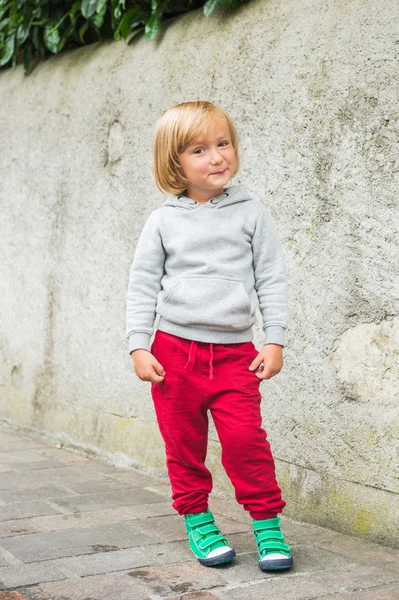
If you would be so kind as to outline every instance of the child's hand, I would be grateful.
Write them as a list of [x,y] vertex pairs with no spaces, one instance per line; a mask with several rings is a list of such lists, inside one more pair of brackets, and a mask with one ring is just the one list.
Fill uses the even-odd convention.
[[[283,366],[284,361],[283,358],[283,346],[276,344],[266,344],[252,362],[249,368],[251,370],[256,370],[255,375],[262,380],[271,378],[280,372]],[[262,367],[262,362],[263,364],[263,370]]]
[[159,383],[163,381],[165,373],[164,368],[150,352],[144,349],[138,349],[131,352],[135,373],[141,380]]

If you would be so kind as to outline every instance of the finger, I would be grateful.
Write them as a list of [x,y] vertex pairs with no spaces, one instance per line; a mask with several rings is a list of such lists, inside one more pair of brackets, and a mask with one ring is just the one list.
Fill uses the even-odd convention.
[[276,373],[275,371],[271,371],[267,372],[267,373],[263,375],[264,379],[270,379],[277,374]]
[[155,361],[152,365],[154,370],[156,374],[163,377],[165,375],[165,371],[162,365],[157,361]]
[[254,360],[249,367],[250,370],[258,370],[262,371],[264,367],[261,356],[254,359]]

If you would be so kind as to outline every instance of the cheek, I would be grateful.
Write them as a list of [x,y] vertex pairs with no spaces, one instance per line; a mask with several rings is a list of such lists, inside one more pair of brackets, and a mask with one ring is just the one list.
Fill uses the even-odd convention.
[[232,149],[227,158],[229,164],[234,165],[236,164],[235,153]]
[[208,159],[207,161],[205,157],[201,160],[198,160],[193,170],[193,173],[200,175],[207,174],[209,170],[209,164]]
[[207,171],[207,165],[205,161],[199,159],[191,162],[187,162],[184,169],[187,177],[190,179],[202,174]]

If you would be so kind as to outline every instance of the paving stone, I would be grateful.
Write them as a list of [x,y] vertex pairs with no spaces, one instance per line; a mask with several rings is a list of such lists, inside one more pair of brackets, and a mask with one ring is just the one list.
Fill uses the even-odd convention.
[[129,572],[128,575],[139,582],[148,589],[149,595],[159,595],[163,598],[173,594],[182,594],[189,592],[211,589],[214,587],[225,586],[228,582],[220,573],[217,569],[211,569],[204,567],[197,562],[193,562],[168,565],[155,568],[135,569]]
[[2,473],[14,471],[17,470],[9,463],[7,464],[0,464],[0,473]]
[[399,567],[399,552],[373,543],[369,542],[353,537],[345,535],[340,535],[335,532],[327,539],[315,540],[315,545],[346,556],[350,558],[355,558],[357,562],[376,564],[380,564],[392,562],[397,562]]
[[383,588],[375,588],[366,591],[362,590],[350,593],[337,594],[325,596],[321,600],[399,600],[399,585],[394,584]]
[[68,492],[65,488],[57,486],[42,486],[44,487],[27,488],[18,490],[0,491],[0,500],[6,503],[13,503],[25,501],[30,501],[39,499],[56,497],[75,494],[71,491]]
[[[183,518],[175,513],[174,515],[135,520],[134,525],[142,531],[148,534],[161,537],[164,542],[180,540],[188,540]],[[249,528],[245,525],[244,525],[222,516],[217,521],[218,525],[225,534],[229,534],[235,532],[244,532]]]
[[58,448],[53,445],[51,445],[35,449],[35,453],[43,459],[43,457],[56,459],[57,461],[65,463],[70,463],[72,460],[75,463],[81,463],[88,464],[92,461],[84,454],[76,453],[71,450],[65,450],[62,448]]
[[262,600],[266,599],[277,600],[315,600],[321,597],[325,600],[324,596],[330,591],[326,586],[316,581],[311,576],[305,575],[297,575],[293,573],[285,572],[287,573],[280,573],[278,577],[271,578],[268,573],[264,573],[264,582],[249,585],[247,584],[239,587],[223,589],[221,596],[222,599],[237,600]]
[[42,456],[36,455],[33,451],[29,450],[15,450],[13,451],[0,452],[0,463],[4,464],[11,463],[24,463],[24,464],[37,461],[42,461]]
[[149,490],[162,495],[167,498],[171,498],[171,490],[170,485],[165,483],[163,484],[159,484],[153,485],[148,483],[146,484],[145,489]]
[[68,484],[68,489],[76,493],[81,494],[85,494],[98,492],[105,491],[113,491],[127,489],[132,489],[132,486],[125,483],[121,481],[115,480],[115,481],[103,478],[105,479],[87,480],[83,482],[74,483],[70,482]]
[[252,523],[249,515],[243,508],[243,507],[236,502],[233,497],[228,499],[221,498],[214,496],[211,493],[209,500],[209,507],[211,511],[215,514],[220,514],[244,523]]
[[18,450],[38,448],[42,448],[44,444],[40,442],[30,439],[22,437],[20,434],[9,433],[4,431],[0,431],[0,452],[7,451],[14,451]]
[[219,600],[220,597],[208,592],[203,592],[200,591],[196,592],[190,592],[190,593],[177,596],[175,596],[172,598],[168,598],[168,600]]
[[1,506],[0,515],[0,521],[5,521],[13,519],[24,518],[42,515],[58,514],[62,511],[51,506],[44,501],[37,500],[35,501],[18,502],[11,504]]
[[316,546],[314,545],[299,545],[292,546],[292,555],[295,562],[295,566],[296,570],[304,572],[311,572],[326,569],[326,565],[334,569],[338,569],[340,567],[345,568],[350,562],[354,566],[361,566],[356,561],[356,557],[349,560],[347,556],[332,552]]
[[65,579],[66,575],[56,566],[50,563],[32,563],[32,564],[17,566],[12,566],[5,568],[0,568],[0,580],[4,587],[12,588],[44,582]]
[[250,537],[255,544],[255,542],[251,525],[247,522],[238,521],[234,519],[227,517],[223,515],[218,515],[214,514],[215,521],[225,535],[229,535],[229,539],[232,534],[243,533],[247,533]]
[[330,588],[332,592],[342,593],[345,592],[351,592],[360,589],[364,589],[391,584],[395,582],[399,582],[399,570],[395,572],[377,567],[361,565],[350,565],[345,568],[331,569],[331,564],[326,560],[327,569],[325,568],[322,572],[313,574],[315,579],[322,582]]
[[153,543],[153,539],[139,532],[128,523],[120,523],[81,529],[73,529],[9,538],[1,540],[2,547],[16,557],[24,562],[31,562],[39,560],[46,560],[68,556],[104,552]]
[[158,480],[153,478],[149,475],[129,470],[128,471],[124,470],[115,469],[113,473],[108,476],[111,479],[115,479],[131,485],[146,487],[148,485],[157,485],[163,483],[167,483],[167,480]]
[[131,578],[124,576],[122,577],[117,574],[108,574],[106,575],[98,575],[81,579],[69,579],[50,583],[46,583],[35,586],[29,588],[29,592],[38,600],[152,600],[145,589],[136,581]]
[[114,507],[128,504],[132,506],[136,504],[140,505],[142,503],[150,504],[164,501],[163,496],[140,488],[117,491],[101,492],[90,494],[72,496],[61,499],[54,500],[53,504],[67,508],[72,511],[88,511],[102,509],[106,507]]
[[112,464],[93,458],[88,464],[77,464],[76,467],[77,470],[81,470],[84,472],[85,468],[87,468],[93,473],[101,474],[105,476],[114,475],[118,467]]
[[0,472],[15,471],[29,471],[43,469],[47,469],[51,468],[64,466],[64,464],[54,459],[39,460],[27,463],[16,463],[0,464]]
[[392,571],[396,574],[399,572],[399,568],[398,561],[394,561],[394,562],[385,563],[381,565],[380,564],[380,568],[389,572]]
[[102,476],[95,473],[90,473],[88,470],[84,473],[77,472],[73,467],[67,466],[63,466],[58,468],[40,469],[40,470],[24,472],[7,472],[3,474],[0,479],[0,490],[9,490],[39,487],[49,485],[68,485],[69,481],[72,485],[78,481],[86,481],[94,479],[102,478]]
[[78,576],[85,576],[113,572],[130,570],[139,567],[160,567],[164,565],[183,562],[190,562],[195,563],[196,559],[190,550],[188,544],[180,542],[172,542],[165,544],[155,544],[115,551],[69,557],[53,560],[48,562],[60,569]]
[[[30,449],[37,459],[22,462],[29,448],[24,441],[19,445],[15,435],[10,446],[0,430],[0,452],[7,455],[7,462],[0,465],[0,520],[7,509],[17,510],[17,514],[9,513],[10,520],[0,522],[0,584],[10,588],[3,600],[39,600],[213,600],[382,600],[399,600],[399,552],[313,524],[298,523],[282,516],[282,527],[294,557],[294,567],[287,572],[265,573],[257,567],[257,553],[250,516],[231,498],[210,497],[210,505],[217,523],[237,552],[236,560],[212,569],[201,566],[189,548],[183,520],[171,507],[169,482],[128,469],[122,468],[44,444]],[[36,513],[34,509],[47,504],[47,514]],[[10,461],[13,453],[17,456],[17,461]]]
[[63,449],[58,449],[54,447],[44,448],[36,450],[34,452],[43,457],[54,458],[65,464],[72,464],[77,471],[87,469],[93,473],[109,474],[114,474],[116,467],[113,465],[93,457],[83,454],[77,453]]
[[184,521],[180,515],[173,515],[149,518],[135,520],[132,524],[140,531],[149,535],[154,536],[165,542],[174,541],[185,540],[188,538],[185,530]]
[[[254,553],[237,554],[236,558],[231,562],[217,568],[229,582],[229,586],[233,587],[237,585],[250,582],[263,581],[265,578],[265,573],[260,570],[258,566],[258,556],[257,552],[252,552]],[[280,573],[268,573],[266,578],[272,578],[279,577]]]
[[185,563],[190,562],[197,563],[197,560],[189,547],[188,541],[178,541],[180,542],[159,543],[150,545],[140,548],[144,555],[147,561],[147,565],[152,566],[160,566],[165,564],[178,563]]
[[76,514],[36,517],[30,520],[33,524],[45,530],[55,530],[75,528],[77,527],[84,528],[94,525],[121,522],[144,518],[175,514],[174,510],[171,506],[169,502],[159,502],[161,503],[123,506],[101,510],[94,510]]
[[[81,577],[91,575],[103,574],[113,572],[132,569],[138,567],[148,566],[151,562],[150,558],[141,549],[135,548],[110,552],[106,552],[60,559],[56,561],[50,561],[60,568],[65,567],[71,572]],[[1,569],[0,571],[0,580],[1,578]]]
[[242,553],[251,552],[249,553],[257,552],[257,547],[253,533],[249,532],[243,533],[233,533],[228,535],[228,540],[230,545],[233,546],[237,554]]
[[306,543],[318,542],[327,544],[337,539],[337,537],[342,537],[343,534],[322,527],[314,524],[295,522],[297,521],[292,521],[280,514],[281,520],[281,528],[284,532],[286,538],[290,543],[294,541],[303,544],[304,536],[306,537]]
[[[17,519],[8,521],[0,522],[0,538],[4,538],[28,534],[40,533],[41,529],[30,520],[21,519]],[[1,546],[1,540],[0,543]]]

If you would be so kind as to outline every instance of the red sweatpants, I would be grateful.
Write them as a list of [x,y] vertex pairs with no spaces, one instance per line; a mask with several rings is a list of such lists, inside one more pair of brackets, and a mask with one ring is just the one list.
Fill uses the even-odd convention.
[[236,499],[253,518],[260,519],[270,518],[281,512],[286,503],[281,499],[281,491],[276,481],[274,461],[265,431],[261,426],[262,419],[260,410],[261,396],[259,389],[260,381],[248,367],[258,353],[252,342],[225,344],[197,342],[157,330],[150,350],[165,369],[166,374],[162,383],[151,383],[151,391],[161,435],[165,443],[166,461],[172,489],[173,508],[180,514],[205,511],[208,507],[208,497],[212,488],[212,475],[205,465],[208,437],[208,409],[211,413],[222,448],[222,463],[235,489]]

